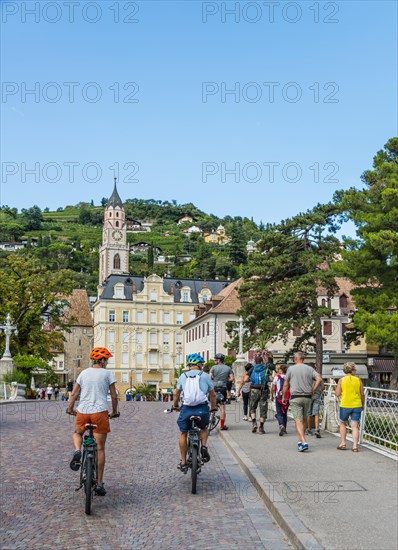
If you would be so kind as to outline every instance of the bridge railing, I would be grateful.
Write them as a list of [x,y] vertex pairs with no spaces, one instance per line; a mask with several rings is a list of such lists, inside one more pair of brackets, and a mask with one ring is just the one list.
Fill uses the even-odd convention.
[[[360,424],[360,444],[367,446],[394,458],[398,459],[398,391],[366,387],[364,389],[365,402]],[[320,415],[323,428],[330,432],[334,432],[338,431],[339,416],[339,404],[335,394],[336,383],[325,384]],[[347,431],[351,433],[350,422],[347,425]]]

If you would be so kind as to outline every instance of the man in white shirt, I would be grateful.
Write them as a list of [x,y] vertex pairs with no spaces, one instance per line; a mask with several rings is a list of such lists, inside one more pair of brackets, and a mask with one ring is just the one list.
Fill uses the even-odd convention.
[[[90,423],[98,425],[93,434],[97,445],[98,461],[98,485],[95,492],[103,497],[106,493],[103,480],[105,461],[105,446],[107,435],[110,431],[109,418],[117,416],[117,404],[116,381],[113,373],[105,370],[109,358],[113,356],[107,349],[97,347],[92,350],[90,357],[93,361],[93,366],[83,371],[78,377],[69,400],[68,413],[76,416],[75,430],[72,437],[75,450],[70,466],[72,470],[78,471],[81,463],[81,455],[82,437],[85,431],[85,424]],[[112,412],[109,416],[107,399],[108,391],[110,392],[112,404]],[[80,401],[76,411],[74,411],[74,404],[80,392]]]

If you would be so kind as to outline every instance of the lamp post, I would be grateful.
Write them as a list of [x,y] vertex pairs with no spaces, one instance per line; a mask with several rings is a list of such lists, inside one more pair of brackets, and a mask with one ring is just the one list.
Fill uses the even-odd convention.
[[243,319],[241,315],[239,318],[239,327],[238,331],[239,337],[239,348],[238,352],[237,359],[242,360],[246,359],[245,358],[243,351],[243,337],[246,330],[243,325]]
[[2,358],[5,359],[11,358],[10,347],[10,337],[13,331],[17,336],[18,334],[17,326],[11,323],[11,318],[9,312],[6,317],[6,321],[4,325],[0,325],[0,330],[4,331],[6,337],[5,350]]

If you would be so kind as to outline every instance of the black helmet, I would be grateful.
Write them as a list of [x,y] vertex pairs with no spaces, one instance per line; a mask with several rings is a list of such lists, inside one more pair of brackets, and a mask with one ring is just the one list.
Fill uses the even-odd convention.
[[222,354],[220,353],[216,353],[218,354],[215,354],[214,359],[218,359],[222,361],[220,362],[224,362],[225,358],[226,357]]

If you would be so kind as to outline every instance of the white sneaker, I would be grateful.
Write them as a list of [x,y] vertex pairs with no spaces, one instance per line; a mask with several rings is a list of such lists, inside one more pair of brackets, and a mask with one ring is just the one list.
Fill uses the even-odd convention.
[[243,416],[243,420],[246,421],[248,421],[248,417],[247,416]]

